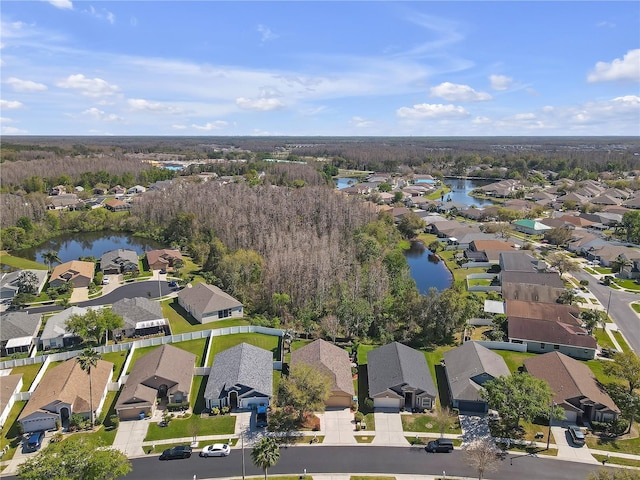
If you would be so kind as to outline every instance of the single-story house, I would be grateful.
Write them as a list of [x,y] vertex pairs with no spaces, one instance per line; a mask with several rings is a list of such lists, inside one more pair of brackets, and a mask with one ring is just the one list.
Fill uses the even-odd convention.
[[79,210],[85,207],[84,201],[79,198],[75,193],[63,193],[61,194],[47,197],[46,201],[46,205],[48,209],[53,210]]
[[157,398],[173,403],[179,403],[188,402],[194,373],[196,355],[174,346],[165,344],[138,358],[130,372],[119,396],[115,408],[118,417],[123,420],[139,419],[141,415],[150,416],[155,411]]
[[346,350],[324,340],[319,339],[291,353],[291,367],[300,364],[306,364],[328,375],[332,379],[331,394],[325,403],[329,407],[350,407],[353,402],[353,398],[355,394],[351,369],[351,361]]
[[420,410],[433,408],[437,394],[436,388],[424,355],[419,351],[398,342],[388,344],[367,352],[369,393],[369,397],[373,399],[374,407],[379,408],[406,409],[411,410],[415,408]]
[[135,250],[125,249],[117,249],[106,252],[101,256],[100,265],[101,272],[106,275],[130,273],[139,271],[138,255]]
[[588,334],[584,328],[574,323],[566,323],[554,320],[527,318],[509,316],[507,322],[509,343],[527,343],[527,352],[538,353],[544,353],[558,351],[574,358],[585,360],[595,359],[597,344],[596,339]]
[[229,318],[242,318],[243,314],[243,305],[237,300],[217,287],[203,283],[200,283],[194,286],[185,288],[180,291],[177,296],[179,305],[194,317],[198,321],[202,324]]
[[112,311],[123,318],[124,325],[122,329],[118,329],[113,332],[114,337],[126,337],[130,338],[135,336],[150,335],[168,331],[168,323],[164,316],[160,302],[144,297],[135,297],[133,298],[124,298],[112,304]]
[[566,420],[573,423],[580,420],[605,422],[616,419],[620,412],[618,408],[601,384],[597,380],[588,366],[559,352],[551,352],[528,358],[524,361],[524,367],[527,372],[535,377],[546,381],[553,392],[553,402],[562,407],[565,412]]
[[508,271],[501,274],[501,291],[502,295],[505,300],[518,300],[528,302],[536,302],[554,304],[565,290],[564,283],[558,274],[554,273],[538,272],[526,272]]
[[640,253],[637,257],[629,259],[625,258],[625,254],[621,256],[621,260],[622,259],[629,263],[621,264],[620,277],[628,279],[636,279],[640,278]]
[[147,189],[143,186],[139,185],[135,185],[127,190],[127,193],[130,194],[137,194],[144,193],[146,190]]
[[74,288],[88,287],[94,277],[95,264],[92,262],[73,260],[56,266],[52,272],[49,283],[51,287],[58,287],[67,282],[71,283]]
[[511,252],[501,252],[499,255],[499,264],[502,272],[514,271],[525,272],[533,272],[538,271],[538,260],[527,252],[521,251],[515,251]]
[[535,220],[526,219],[523,219],[513,222],[514,230],[531,235],[535,235],[544,234],[545,231],[552,229],[552,227],[546,225],[540,222]]
[[41,314],[30,314],[25,311],[17,311],[13,312],[3,313],[0,317],[0,356],[9,356],[16,353],[26,352],[30,352],[33,346],[36,345],[37,337],[41,324]]
[[153,250],[146,252],[146,256],[149,267],[152,270],[168,270],[173,268],[177,261],[184,261],[180,251],[176,249],[160,249],[158,250]]
[[0,428],[3,428],[6,421],[15,402],[14,395],[21,391],[23,385],[22,374],[15,374],[11,375],[6,375],[1,377],[0,394]]
[[41,430],[56,430],[56,420],[64,427],[72,415],[78,414],[86,418],[90,418],[91,400],[93,400],[94,415],[97,419],[101,412],[108,392],[108,385],[111,380],[114,364],[99,359],[96,366],[91,368],[91,389],[89,383],[89,374],[82,370],[75,357],[48,370],[32,394],[25,407],[18,418],[26,433]]
[[35,275],[35,294],[39,294],[46,283],[48,276],[47,270],[37,270],[30,269],[26,270],[19,270],[7,273],[3,273],[0,277],[0,299],[11,299],[18,293],[20,280],[24,272],[29,272]]
[[116,198],[112,198],[104,202],[104,207],[111,211],[116,212],[130,210],[132,206],[128,203]]
[[48,318],[40,338],[40,344],[44,350],[55,348],[61,348],[70,346],[81,342],[81,338],[68,331],[66,327],[66,322],[74,315],[85,315],[92,307],[84,307],[72,306]]
[[590,249],[585,253],[586,258],[590,260],[595,260],[599,261],[601,266],[605,267],[609,267],[621,257],[621,256],[626,259],[640,258],[640,250],[625,246],[609,244]]
[[482,384],[501,376],[509,376],[510,372],[503,358],[475,341],[468,341],[462,345],[444,353],[444,362],[449,394],[452,406],[464,412],[486,413],[488,409],[488,404],[482,397],[480,393],[483,389]]
[[242,343],[216,354],[206,386],[204,396],[207,408],[226,407],[244,409],[260,405],[269,405],[273,392],[273,354],[269,351],[246,343]]

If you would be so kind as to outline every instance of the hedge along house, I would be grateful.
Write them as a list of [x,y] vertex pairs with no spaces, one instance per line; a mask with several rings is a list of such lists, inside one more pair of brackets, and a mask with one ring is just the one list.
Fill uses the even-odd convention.
[[217,287],[203,283],[202,283],[182,289],[178,294],[178,304],[202,324],[230,318],[243,318],[243,305],[237,300]]
[[273,392],[273,353],[246,343],[242,343],[219,353],[215,356],[205,391],[204,396],[207,408],[222,407],[245,409],[260,405],[269,405]]
[[163,400],[169,403],[181,403],[188,402],[194,373],[196,355],[171,345],[166,344],[146,354],[137,359],[118,398],[115,409],[118,417],[122,420],[138,419],[142,416],[151,416],[155,410],[157,399]]
[[[100,416],[108,391],[108,385],[111,380],[114,364],[99,359],[96,366],[91,368],[91,389],[89,383],[90,379],[88,373],[82,370],[75,357],[48,370],[35,390],[18,418],[26,433],[42,430],[56,430],[56,420],[65,428],[71,415],[78,414],[87,419],[90,418],[91,403],[93,404],[95,418]],[[92,403],[90,396],[92,392]]]

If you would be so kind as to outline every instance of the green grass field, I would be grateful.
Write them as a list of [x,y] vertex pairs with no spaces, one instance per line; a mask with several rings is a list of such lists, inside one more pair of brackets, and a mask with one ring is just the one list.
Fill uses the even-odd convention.
[[623,453],[636,454],[640,451],[640,437],[635,437],[637,438],[623,440],[613,439],[604,439],[591,435],[587,435],[586,442],[588,447],[592,449]]
[[18,367],[14,367],[11,371],[11,374],[22,374],[23,386],[21,390],[22,392],[28,391],[43,363],[36,363],[38,364],[27,365]]
[[622,335],[619,331],[614,331],[613,334],[616,340],[624,352],[627,352],[631,350],[631,349]]
[[595,328],[593,332],[599,346],[603,348],[615,348],[614,345],[606,331],[599,328]]
[[518,368],[522,366],[525,359],[537,355],[533,353],[522,352],[518,352],[503,350],[495,350],[493,351],[503,357],[507,366],[512,373],[517,372]]
[[147,441],[162,440],[175,438],[192,437],[196,434],[199,435],[233,435],[235,428],[236,417],[229,415],[201,418],[197,415],[192,415],[188,418],[184,419],[174,418],[167,427],[161,427],[154,423],[150,423],[147,435],[144,440]]
[[27,402],[25,401],[15,402],[5,422],[0,439],[0,448],[3,448],[8,445],[9,449],[2,458],[2,461],[10,460],[14,456],[16,449],[20,444],[21,440],[21,436],[18,431],[17,426],[17,419]]
[[11,255],[3,251],[0,251],[0,264],[5,265],[17,269],[26,269],[43,270],[47,270],[48,266],[34,261],[14,256]]
[[101,358],[106,361],[114,364],[114,368],[112,380],[115,381],[119,378],[127,356],[130,350],[123,350],[125,351],[102,354]]
[[[202,338],[183,342],[172,343],[171,345],[192,353],[196,355],[196,365],[201,366],[205,353],[204,349],[206,344],[206,338]],[[160,347],[161,346],[150,346],[148,347],[138,348],[133,352],[133,356],[128,369],[126,374],[130,373],[136,360],[142,356]]]
[[244,342],[272,352],[274,360],[279,360],[280,338],[276,336],[258,334],[256,333],[236,334],[212,337],[212,345],[209,360],[209,367],[213,364],[214,358],[216,354]]
[[164,316],[167,318],[170,324],[172,334],[178,334],[204,330],[217,329],[233,326],[246,325],[251,323],[245,319],[238,319],[224,320],[202,324],[197,321],[177,303],[175,297],[161,302]]
[[[433,416],[428,414],[413,414],[409,415],[401,415],[402,424],[404,432],[436,433],[439,433],[439,426],[437,425]],[[452,434],[460,434],[462,433],[457,416],[451,415],[449,418],[449,422],[445,429],[445,433]]]

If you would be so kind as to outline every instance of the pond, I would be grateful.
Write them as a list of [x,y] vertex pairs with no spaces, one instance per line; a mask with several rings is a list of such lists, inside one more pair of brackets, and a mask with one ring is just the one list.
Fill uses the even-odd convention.
[[414,279],[421,294],[427,294],[430,288],[435,288],[439,291],[449,288],[453,281],[453,277],[443,260],[441,260],[428,249],[427,249],[422,242],[411,242],[411,248],[405,251],[405,256],[410,268],[412,278]]
[[149,250],[166,248],[166,246],[152,240],[121,233],[93,232],[60,235],[34,247],[13,252],[16,256],[46,264],[42,257],[43,253],[50,251],[56,252],[62,263],[84,257],[90,256],[100,259],[105,252],[121,248],[135,250],[139,256]]
[[478,206],[483,205],[490,205],[494,203],[493,201],[486,199],[480,199],[470,196],[470,192],[476,188],[493,183],[495,182],[491,180],[478,180],[450,178],[445,178],[444,183],[451,188],[451,191],[445,195],[444,200],[446,201],[450,198],[452,202],[462,203],[470,206],[474,205]]
[[336,184],[336,189],[341,189],[354,185],[358,182],[358,178],[343,177],[339,177],[341,178],[335,178],[333,179]]

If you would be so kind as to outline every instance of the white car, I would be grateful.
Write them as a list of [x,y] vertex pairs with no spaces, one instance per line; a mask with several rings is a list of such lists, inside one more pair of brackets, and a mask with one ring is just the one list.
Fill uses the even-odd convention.
[[109,285],[110,281],[111,280],[107,277],[104,277],[102,281],[102,285]]
[[228,444],[214,444],[212,445],[205,446],[202,450],[199,455],[202,457],[228,456],[230,453],[230,448]]

